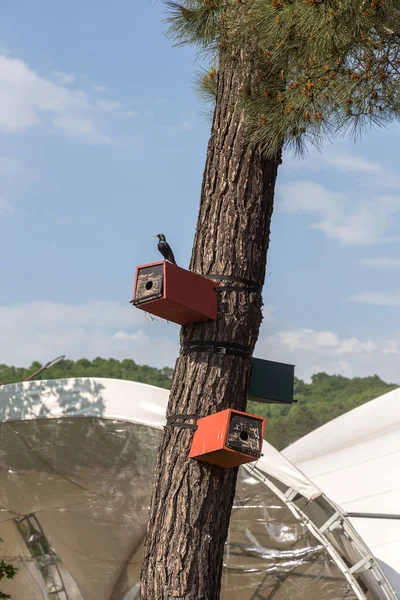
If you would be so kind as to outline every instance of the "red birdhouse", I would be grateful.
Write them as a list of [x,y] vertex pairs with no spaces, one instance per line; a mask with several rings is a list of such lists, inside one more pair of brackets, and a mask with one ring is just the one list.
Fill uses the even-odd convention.
[[226,468],[231,468],[239,465],[257,460],[261,455],[266,418],[230,409],[222,411],[197,420],[197,429],[194,434],[189,457]]
[[217,300],[216,283],[206,278],[179,267],[167,261],[163,261],[137,267],[133,298],[130,302],[136,307],[161,318],[183,325],[211,319],[217,320]]

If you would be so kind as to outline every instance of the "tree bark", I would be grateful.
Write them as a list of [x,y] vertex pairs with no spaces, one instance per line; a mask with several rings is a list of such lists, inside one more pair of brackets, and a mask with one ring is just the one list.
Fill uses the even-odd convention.
[[[280,156],[267,160],[258,149],[249,145],[245,121],[238,104],[239,94],[246,82],[246,68],[227,62],[221,65],[218,80],[216,104],[203,181],[199,214],[190,267],[193,272],[210,276],[215,274],[250,280],[259,285],[259,290],[228,291],[219,293],[218,320],[183,326],[181,332],[181,342],[192,340],[225,341],[242,344],[254,349],[262,319],[262,286],[264,282],[275,184]],[[141,600],[166,600],[183,598],[187,600],[218,600],[220,593],[223,555],[235,490],[237,469],[226,470],[188,458],[193,432],[187,429],[167,427],[164,431],[158,454],[141,577]],[[202,352],[184,354],[181,350],[174,372],[167,414],[196,414],[204,416],[229,408],[245,410],[251,369],[251,358]],[[228,281],[221,281],[220,285],[236,285]]]

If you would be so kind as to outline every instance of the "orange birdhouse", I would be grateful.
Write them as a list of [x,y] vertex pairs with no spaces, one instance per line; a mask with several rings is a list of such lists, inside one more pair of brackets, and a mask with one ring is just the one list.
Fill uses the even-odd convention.
[[239,465],[257,460],[261,455],[266,418],[230,409],[222,411],[197,420],[197,429],[194,434],[189,457],[226,468],[231,468]]
[[161,318],[183,325],[211,319],[217,320],[217,293],[215,289],[217,284],[211,280],[177,266],[167,261],[163,261],[137,267],[133,298],[130,302],[136,307]]

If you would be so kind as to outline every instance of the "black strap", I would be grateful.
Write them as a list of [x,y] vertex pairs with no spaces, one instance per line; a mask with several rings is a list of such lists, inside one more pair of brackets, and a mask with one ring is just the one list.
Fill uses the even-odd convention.
[[207,352],[215,354],[229,355],[238,356],[242,358],[251,358],[252,352],[251,348],[248,346],[231,342],[199,340],[192,340],[190,341],[184,341],[182,345],[183,354],[187,354],[193,352]]
[[242,284],[242,287],[226,287],[220,286],[215,289],[218,291],[240,291],[250,289],[257,292],[261,292],[262,285],[256,282],[250,280],[226,275],[209,274],[205,275],[202,275],[203,277],[217,281],[226,281],[234,283]]
[[184,420],[196,420],[201,417],[199,415],[193,414],[174,414],[167,417],[167,422],[165,427],[176,427],[186,429],[197,430],[198,426],[196,424],[182,423],[178,420],[186,421]]
[[228,292],[232,291],[239,292],[258,292],[258,290],[250,286],[218,286],[214,289],[218,292]]

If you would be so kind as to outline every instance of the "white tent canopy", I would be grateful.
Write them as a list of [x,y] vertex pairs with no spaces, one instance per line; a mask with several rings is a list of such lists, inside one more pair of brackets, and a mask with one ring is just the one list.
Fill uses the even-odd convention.
[[400,387],[337,418],[305,436],[284,450],[282,454],[298,467],[334,501],[350,514],[361,513],[364,517],[354,517],[349,520],[371,549],[394,588],[400,593]]
[[[20,571],[13,582],[1,582],[0,589],[18,600],[51,600],[56,589],[60,600],[132,600],[136,597],[156,452],[165,418],[168,391],[143,384],[118,380],[82,378],[14,384],[0,388],[0,536],[7,542],[0,545],[0,556],[20,566]],[[240,469],[225,557],[221,600],[322,600],[396,598],[393,590],[367,547],[337,507],[306,476],[265,441],[262,458],[256,463]]]

